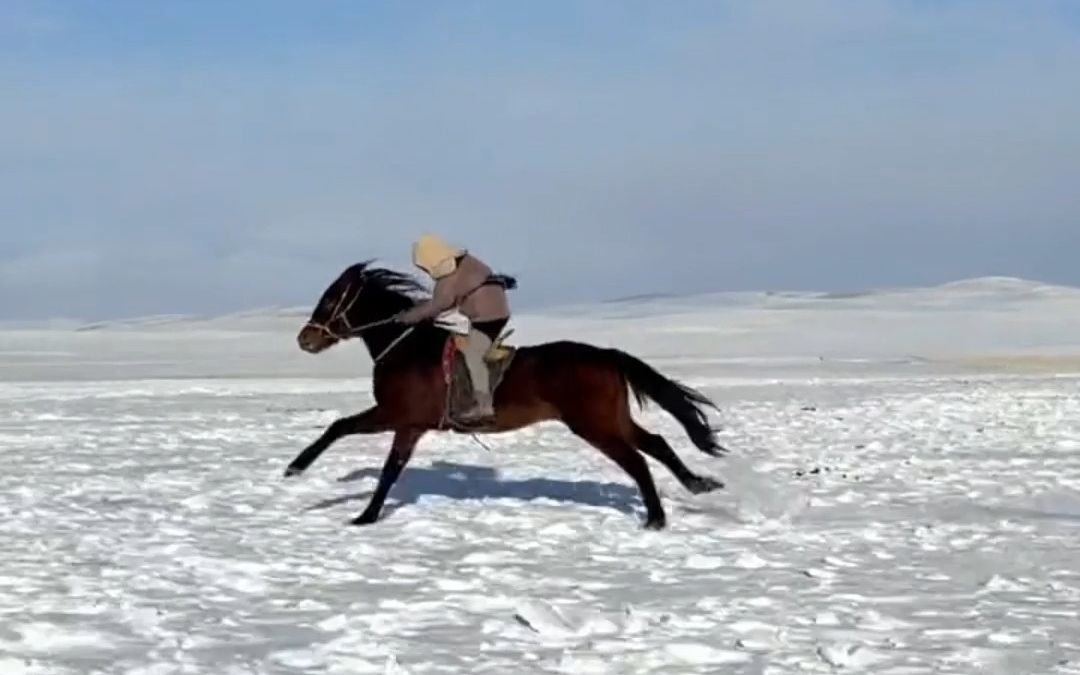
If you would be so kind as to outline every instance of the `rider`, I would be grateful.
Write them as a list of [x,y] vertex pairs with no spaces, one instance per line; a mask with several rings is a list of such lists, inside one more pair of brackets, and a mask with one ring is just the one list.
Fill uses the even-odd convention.
[[489,266],[466,250],[452,246],[434,234],[424,234],[412,245],[412,262],[435,280],[432,298],[399,315],[398,320],[407,324],[414,324],[456,307],[469,321],[469,331],[464,354],[475,393],[474,406],[462,415],[467,423],[486,421],[494,416],[488,370],[483,358],[511,317],[506,290],[515,286],[512,278],[494,274]]

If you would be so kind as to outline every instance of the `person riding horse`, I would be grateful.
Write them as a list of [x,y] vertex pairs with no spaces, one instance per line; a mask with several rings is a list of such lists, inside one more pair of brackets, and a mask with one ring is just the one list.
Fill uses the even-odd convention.
[[[389,493],[408,464],[418,442],[428,433],[463,430],[456,423],[447,428],[448,398],[445,357],[452,330],[436,322],[401,331],[366,330],[389,322],[404,314],[407,321],[419,321],[457,303],[473,318],[473,365],[494,333],[510,316],[503,290],[515,288],[513,278],[489,274],[486,266],[467,253],[425,238],[414,247],[414,260],[438,279],[435,299],[424,305],[414,294],[423,287],[410,275],[360,262],[347,266],[322,292],[296,337],[300,349],[316,355],[343,341],[358,337],[374,361],[399,341],[401,345],[385,368],[374,368],[372,375],[372,405],[357,413],[336,418],[286,466],[285,476],[300,476],[330,446],[347,435],[394,433],[377,485],[364,511],[350,522],[365,526],[377,522]],[[705,394],[665,375],[640,358],[618,348],[595,345],[570,339],[514,347],[495,389],[501,408],[492,423],[476,433],[499,433],[523,429],[542,422],[557,422],[612,460],[636,483],[645,508],[645,528],[665,528],[666,515],[646,458],[661,462],[692,495],[724,488],[724,482],[690,470],[664,438],[635,422],[630,406],[632,397],[643,406],[651,400],[677,421],[697,449],[714,458],[727,454],[707,416],[706,408],[719,409]],[[502,289],[485,285],[491,278],[504,285]]]
[[469,320],[469,329],[464,354],[475,394],[473,407],[463,413],[461,421],[469,424],[489,422],[494,416],[493,397],[490,387],[488,368],[483,359],[509,320],[511,315],[506,290],[515,286],[513,278],[495,274],[488,265],[465,249],[452,246],[434,234],[424,234],[412,246],[412,263],[428,274],[435,282],[431,299],[398,315],[397,320],[405,324],[415,324],[456,308]]

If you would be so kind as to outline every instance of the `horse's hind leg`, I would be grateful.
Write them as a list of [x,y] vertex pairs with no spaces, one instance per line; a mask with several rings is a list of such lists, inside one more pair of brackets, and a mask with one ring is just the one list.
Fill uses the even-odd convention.
[[666,524],[666,517],[650,471],[644,457],[627,441],[616,434],[610,434],[600,430],[591,428],[592,425],[581,425],[569,424],[572,431],[598,449],[624,470],[635,482],[641,494],[647,512],[645,525],[646,529],[663,529]]
[[633,440],[636,447],[668,468],[680,483],[689,491],[694,494],[700,494],[724,487],[722,482],[712,478],[696,474],[687,467],[663,437],[648,431],[635,423],[631,422],[633,426]]

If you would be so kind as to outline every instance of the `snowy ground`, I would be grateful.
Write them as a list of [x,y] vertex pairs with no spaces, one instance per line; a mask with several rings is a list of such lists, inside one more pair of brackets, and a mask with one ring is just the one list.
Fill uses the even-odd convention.
[[[639,419],[665,435],[693,468],[726,480],[727,490],[692,498],[660,466],[652,465],[668,510],[668,530],[644,532],[637,490],[608,461],[554,424],[488,439],[490,452],[466,437],[428,436],[393,493],[381,522],[365,529],[345,525],[364,507],[387,448],[387,437],[345,438],[300,478],[282,479],[285,464],[333,419],[370,403],[367,359],[356,349],[300,360],[291,340],[299,323],[287,314],[209,326],[174,323],[82,331],[41,327],[0,332],[0,515],[0,673],[801,673],[1080,673],[1080,378],[1071,355],[1073,295],[1063,290],[986,283],[893,298],[800,299],[798,308],[713,297],[711,309],[639,302],[586,322],[572,315],[523,317],[519,343],[565,334],[625,346],[714,397],[730,458],[715,460],[694,451],[671,419],[651,407]],[[214,354],[229,362],[232,377],[210,378]]]

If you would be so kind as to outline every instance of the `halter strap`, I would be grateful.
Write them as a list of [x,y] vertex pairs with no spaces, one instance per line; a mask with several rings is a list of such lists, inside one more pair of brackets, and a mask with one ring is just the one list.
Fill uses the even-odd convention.
[[[348,320],[348,313],[359,297],[359,292],[352,296],[346,306],[345,300],[351,289],[351,284],[344,289],[336,304],[327,323],[314,322],[309,320],[306,325],[321,331],[339,341],[343,341],[348,338],[359,334],[368,329],[393,322],[397,318],[394,316],[353,327]],[[342,336],[329,327],[337,321],[341,321],[346,329],[346,333]]]

